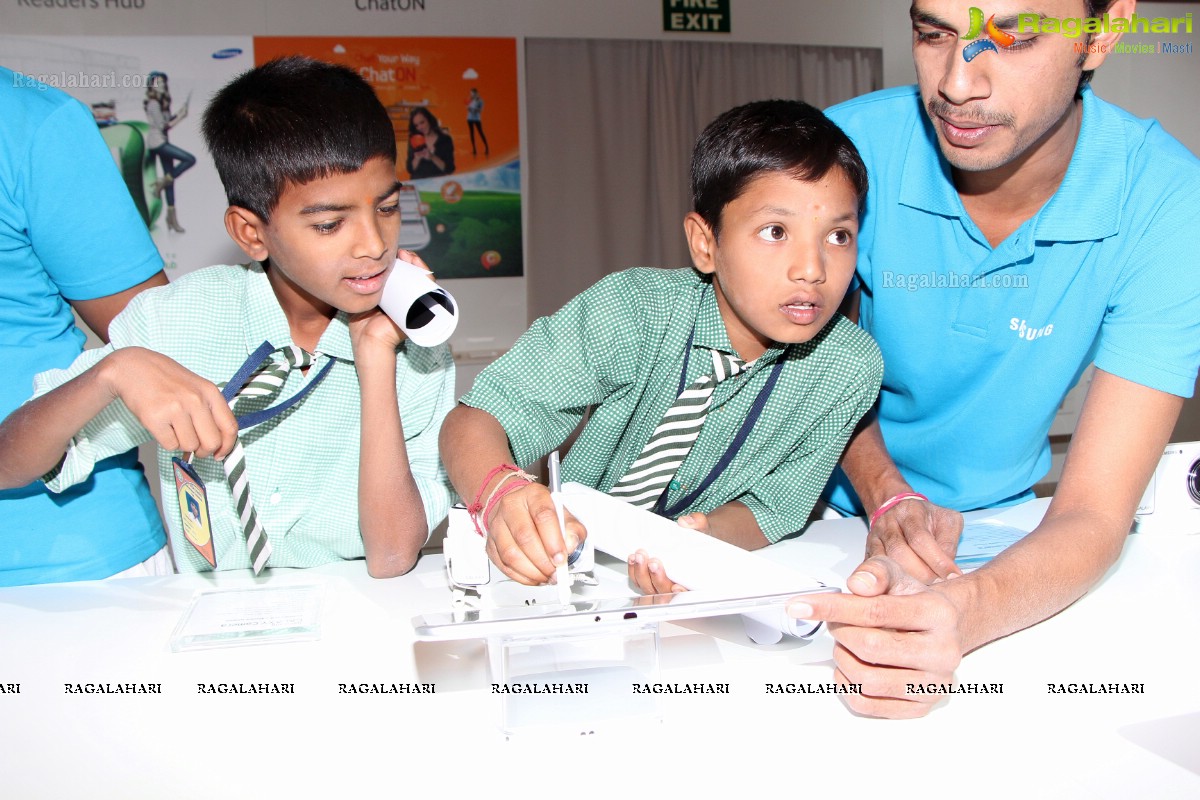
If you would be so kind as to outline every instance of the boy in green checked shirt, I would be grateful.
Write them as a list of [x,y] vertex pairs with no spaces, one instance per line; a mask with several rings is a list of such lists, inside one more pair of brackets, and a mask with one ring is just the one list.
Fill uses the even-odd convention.
[[[204,133],[229,199],[225,229],[254,263],[200,270],[135,298],[110,327],[111,346],[83,353],[70,368],[37,376],[37,396],[0,425],[0,486],[23,485],[42,475],[52,491],[87,479],[96,460],[152,439],[158,442],[162,500],[179,571],[306,566],[365,556],[368,571],[376,578],[402,574],[412,567],[431,530],[448,513],[449,489],[437,455],[437,430],[453,402],[453,364],[447,347],[418,348],[377,308],[385,281],[395,262],[400,228],[395,135],[389,116],[368,84],[348,68],[302,58],[286,58],[252,69],[218,92],[205,114]],[[301,398],[277,416],[240,432],[237,419],[287,402]],[[259,395],[224,396],[217,386],[244,372]]]
[[[509,577],[525,584],[545,584],[587,533],[570,514],[563,532],[547,489],[516,470],[560,446],[591,408],[591,415],[562,465],[562,479],[581,482],[677,520],[684,526],[754,550],[801,529],[857,422],[876,400],[884,365],[871,337],[837,312],[855,268],[860,207],[867,190],[866,169],[850,140],[817,109],[797,101],[767,101],[740,106],[718,117],[699,137],[692,159],[693,210],[683,221],[694,269],[633,269],[610,275],[531,327],[507,354],[485,369],[442,426],[441,451],[452,483],[470,506],[492,561]],[[678,591],[660,562],[640,552],[630,558],[630,575],[642,592]]]

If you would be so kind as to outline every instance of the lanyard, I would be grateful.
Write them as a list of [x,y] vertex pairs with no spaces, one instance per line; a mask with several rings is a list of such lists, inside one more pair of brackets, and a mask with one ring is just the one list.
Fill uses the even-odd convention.
[[[300,401],[326,377],[335,360],[331,357],[314,378],[292,397],[272,407],[236,417],[240,430],[260,424],[284,412]],[[231,402],[259,368],[263,362],[267,360],[276,349],[269,341],[264,341],[247,359],[227,384],[221,393],[227,402]]]
[[[778,358],[766,382],[760,391],[735,437],[721,458],[704,479],[693,491],[677,502],[668,507],[667,500],[670,484],[665,488],[652,509],[654,513],[664,517],[673,518],[692,504],[733,461],[760,416],[773,389],[778,380],[785,362],[786,352]],[[687,374],[691,351],[694,340],[695,328],[694,326],[687,342],[677,396],[683,392],[686,387]]]

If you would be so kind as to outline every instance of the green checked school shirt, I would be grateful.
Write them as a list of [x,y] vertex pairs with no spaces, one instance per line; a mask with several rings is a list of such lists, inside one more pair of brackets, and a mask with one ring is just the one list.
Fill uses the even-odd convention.
[[[623,477],[678,394],[685,345],[694,326],[694,345],[733,353],[709,280],[690,269],[663,270],[638,268],[607,276],[552,316],[537,320],[508,353],[482,372],[462,402],[493,414],[504,427],[518,464],[530,464],[561,444],[592,406],[591,417],[563,463],[563,478],[607,491]],[[778,358],[787,362],[755,428],[730,465],[688,509],[705,513],[733,499],[750,507],[764,535],[771,543],[802,528],[855,426],[877,398],[883,367],[880,351],[869,335],[839,314],[811,342],[771,348],[745,372],[718,384],[701,434],[675,476],[682,485],[668,494],[673,503],[704,479],[726,451]],[[685,384],[711,369],[711,360],[693,351]]]
[[[252,499],[273,547],[269,567],[309,567],[337,560],[365,557],[358,522],[358,482],[361,400],[346,314],[338,313],[317,344],[315,361],[307,376],[294,369],[272,405],[293,395],[331,359],[336,360],[327,377],[295,407],[266,422],[241,432]],[[163,353],[211,382],[224,384],[265,339],[278,348],[292,343],[288,323],[259,264],[244,266],[217,266],[187,274],[167,286],[141,292],[110,325],[111,346],[84,352],[68,369],[45,372],[35,378],[36,395],[41,395],[86,370],[115,348],[139,346]],[[406,342],[398,352],[396,380],[399,406],[410,466],[425,507],[411,512],[424,515],[431,530],[448,512],[450,489],[436,449],[441,422],[453,404],[454,367],[447,347],[425,349]],[[153,439],[120,400],[110,405],[75,437],[58,475],[46,484],[54,492],[87,479],[96,461]],[[223,467],[211,458],[196,458],[192,464],[206,485],[218,570],[251,567]],[[183,537],[171,457],[181,454],[158,449],[158,465],[163,505],[177,568],[182,572],[210,570],[210,566]]]

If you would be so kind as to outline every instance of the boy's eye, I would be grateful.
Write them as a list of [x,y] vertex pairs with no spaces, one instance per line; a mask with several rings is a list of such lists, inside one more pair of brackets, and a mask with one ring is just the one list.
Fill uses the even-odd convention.
[[827,241],[831,244],[841,246],[848,246],[853,240],[853,236],[848,230],[842,229],[832,231],[828,236]]
[[378,212],[383,215],[389,216],[398,212],[399,204],[398,199],[396,202],[379,207]]
[[312,225],[313,229],[322,234],[327,234],[335,232],[341,224],[342,220],[338,219],[325,222],[317,223]]
[[761,238],[768,241],[781,241],[786,239],[786,231],[782,225],[772,224],[765,227],[759,230],[757,235]]

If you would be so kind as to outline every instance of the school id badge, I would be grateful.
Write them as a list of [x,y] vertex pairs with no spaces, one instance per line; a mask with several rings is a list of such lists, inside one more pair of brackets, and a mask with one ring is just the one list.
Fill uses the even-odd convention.
[[173,457],[172,461],[177,489],[179,509],[184,537],[215,570],[216,564],[206,490],[202,480],[191,465],[178,457]]

